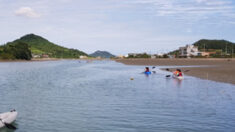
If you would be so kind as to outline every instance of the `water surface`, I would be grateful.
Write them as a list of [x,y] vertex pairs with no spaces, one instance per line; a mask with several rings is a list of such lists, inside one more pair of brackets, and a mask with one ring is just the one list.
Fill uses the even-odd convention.
[[[15,132],[111,132],[154,132],[158,131],[171,132],[235,132],[235,103],[234,99],[235,91],[235,86],[230,84],[220,83],[187,76],[181,81],[170,78],[164,78],[168,73],[155,69],[157,73],[147,76],[141,73],[145,67],[141,66],[129,66],[111,61],[95,61],[91,62],[83,61],[66,61],[30,62],[20,62],[0,63],[0,112],[4,112],[14,108],[20,113],[15,123],[18,128]],[[8,132],[9,130],[4,127],[0,132]],[[134,77],[134,81],[129,79]]]

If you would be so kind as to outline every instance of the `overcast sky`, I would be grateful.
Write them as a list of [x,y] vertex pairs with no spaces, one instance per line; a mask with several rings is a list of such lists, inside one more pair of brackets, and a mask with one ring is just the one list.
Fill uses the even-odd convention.
[[33,33],[41,36],[56,44],[71,48],[75,48],[86,52],[91,53],[97,50],[105,50],[117,55],[132,52],[139,52],[156,53],[167,52],[176,49],[180,46],[192,43],[202,38],[213,39],[224,39],[235,42],[235,0],[0,0],[0,44],[14,40],[26,34]]

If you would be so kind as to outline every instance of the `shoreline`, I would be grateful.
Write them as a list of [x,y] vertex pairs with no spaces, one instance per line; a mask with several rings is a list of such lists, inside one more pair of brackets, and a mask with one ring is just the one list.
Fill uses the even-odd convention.
[[[170,70],[174,70],[179,66],[193,66],[191,67],[187,67],[183,68],[181,67],[179,68],[183,71],[189,70],[190,71],[183,73],[186,75],[193,76],[199,78],[218,82],[229,83],[235,85],[235,59],[227,58],[218,59],[216,58],[203,59],[199,58],[201,59],[117,59],[114,61],[119,62],[128,65],[133,65],[152,66],[175,66],[175,68],[169,68]],[[192,67],[194,66],[208,66],[206,67]],[[165,69],[160,69],[163,70]]]
[[35,62],[40,61],[38,62],[43,61],[53,61],[68,60],[85,60],[89,61],[98,60],[106,60],[104,59],[90,58],[83,59],[71,58],[34,58],[36,59],[26,60],[0,60],[0,64],[2,62]]
[[61,60],[63,59],[53,58],[41,58],[43,59],[38,59],[24,60],[18,60],[20,59],[12,60],[0,60],[0,62],[28,62],[41,61],[54,61]]

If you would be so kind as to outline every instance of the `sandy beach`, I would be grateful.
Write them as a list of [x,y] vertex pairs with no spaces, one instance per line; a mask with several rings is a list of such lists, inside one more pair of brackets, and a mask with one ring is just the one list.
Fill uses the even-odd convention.
[[[156,66],[192,66],[192,67],[182,68],[181,67],[182,71],[188,70],[190,71],[183,73],[190,76],[192,76],[197,77],[203,79],[211,80],[221,82],[235,84],[235,59],[118,59],[115,61],[129,65],[133,65]],[[202,67],[193,67],[194,66],[204,66]],[[206,66],[208,67],[203,67]],[[175,69],[170,69],[173,70]]]

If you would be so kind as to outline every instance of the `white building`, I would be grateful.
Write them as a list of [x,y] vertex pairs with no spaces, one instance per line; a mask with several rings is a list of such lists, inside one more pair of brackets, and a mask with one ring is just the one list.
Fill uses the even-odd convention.
[[78,57],[81,59],[87,59],[89,57],[85,56],[82,55]]
[[198,52],[198,47],[193,45],[187,45],[184,47],[180,47],[179,50],[179,56],[182,57],[183,57],[198,56],[199,50]]
[[40,58],[41,56],[36,54],[32,54],[32,57],[35,58]]

